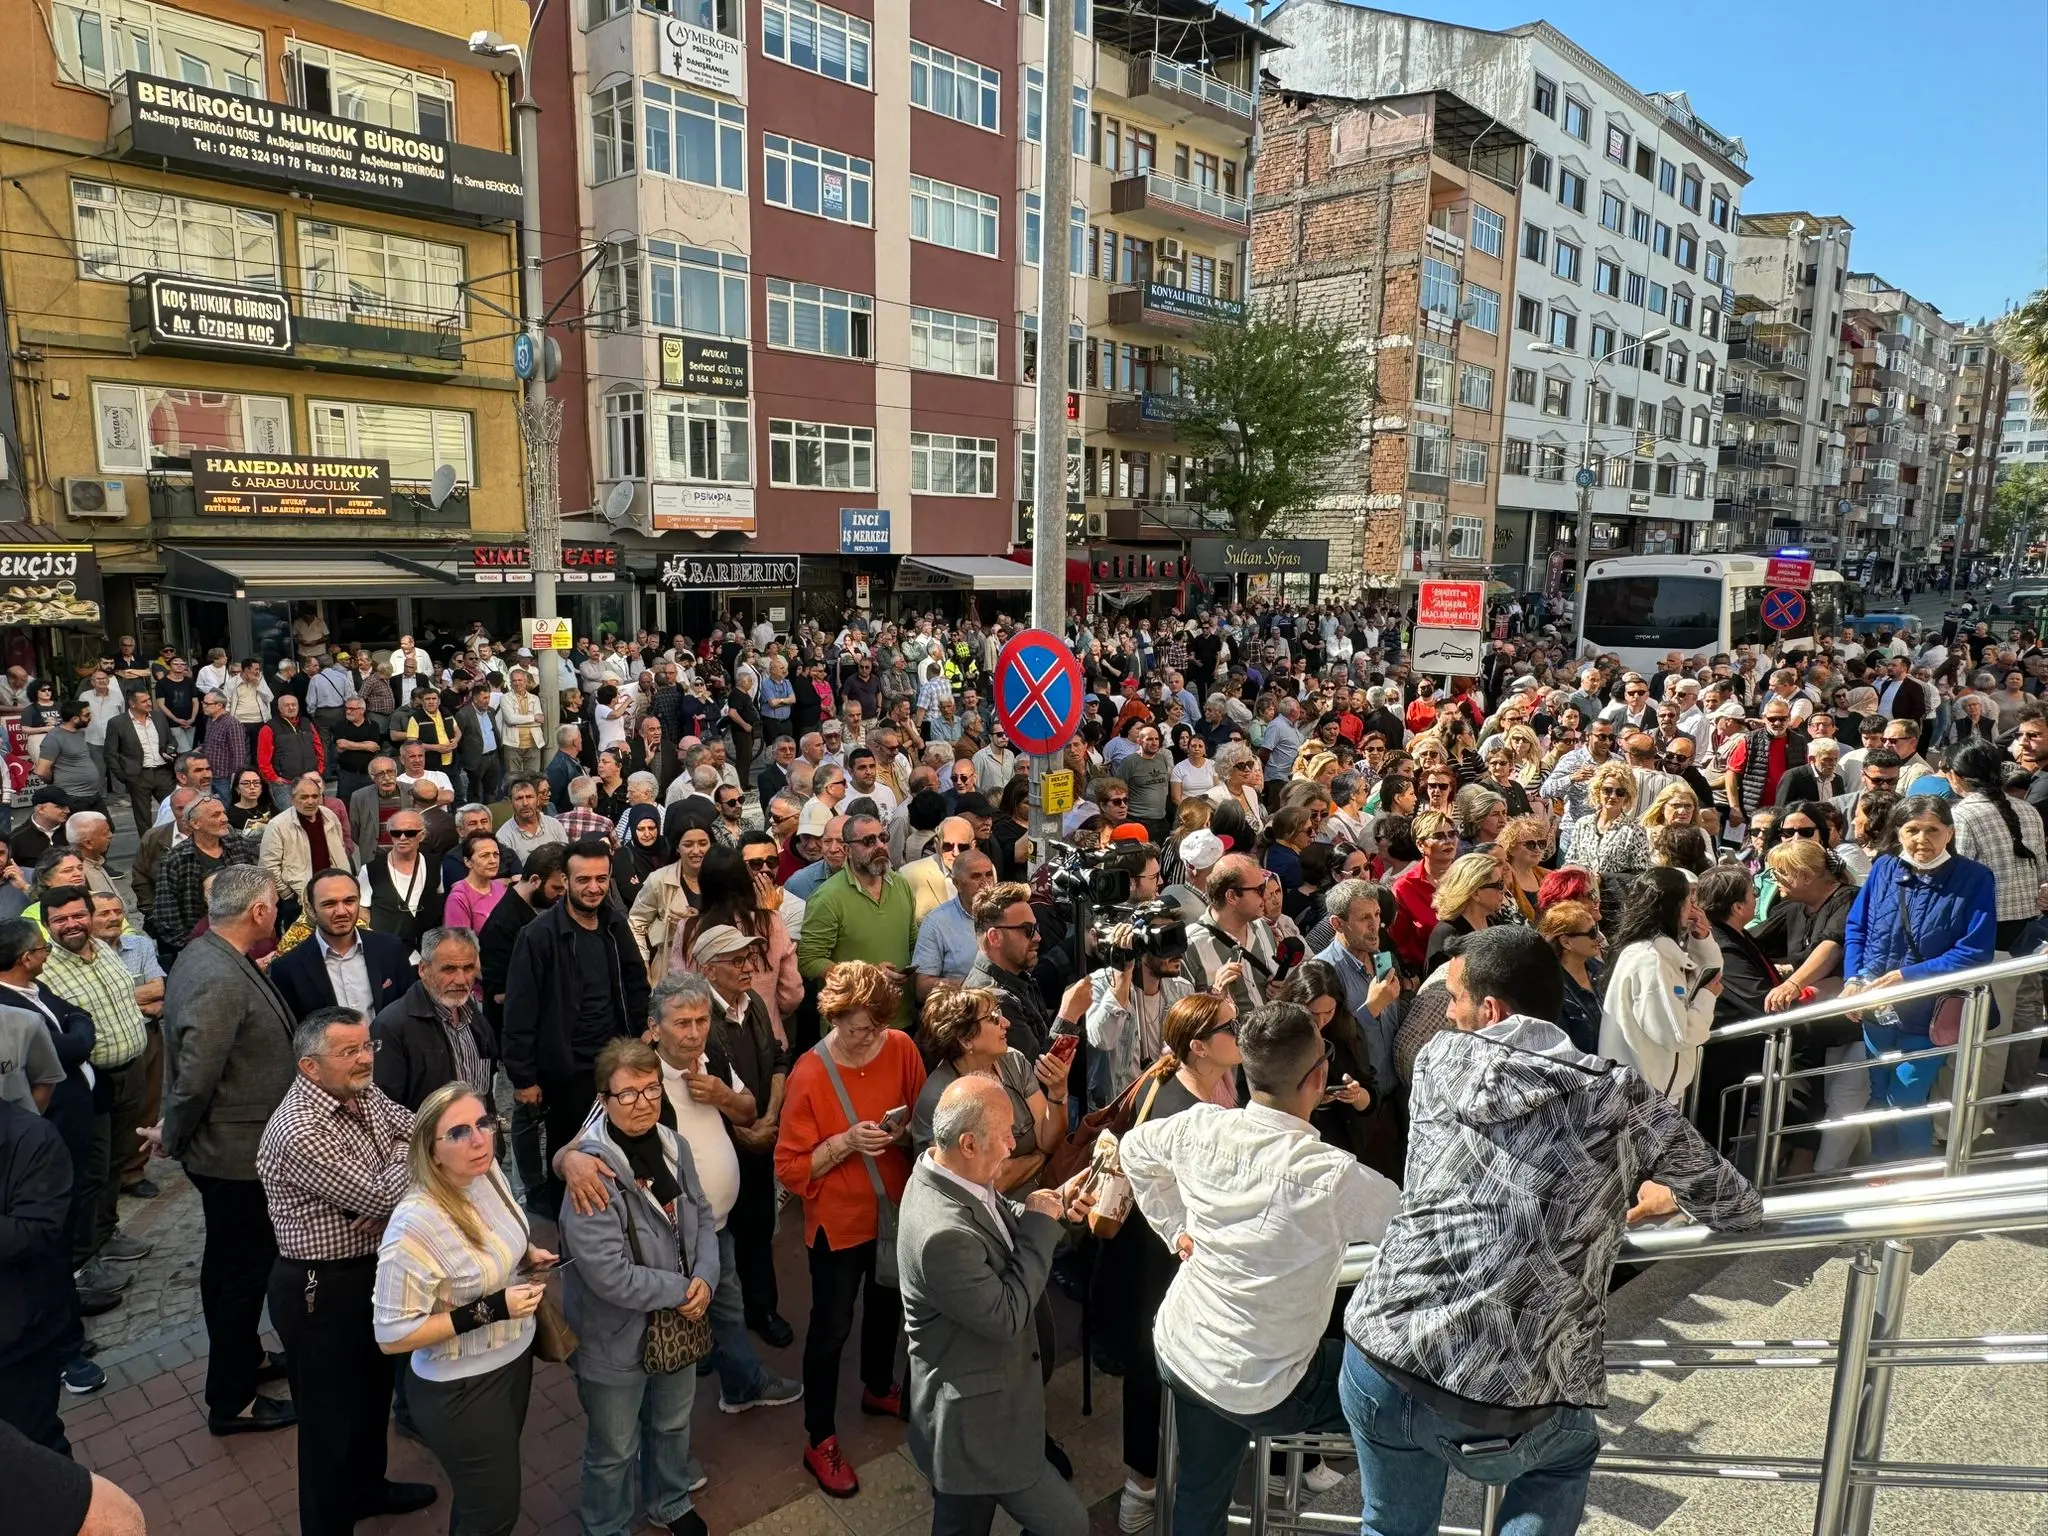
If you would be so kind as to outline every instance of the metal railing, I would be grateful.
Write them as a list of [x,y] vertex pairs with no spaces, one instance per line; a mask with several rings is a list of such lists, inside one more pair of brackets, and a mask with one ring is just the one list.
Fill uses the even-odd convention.
[[[2048,1228],[2048,1168],[2037,1167],[1885,1186],[1773,1196],[1758,1227],[1736,1233],[1683,1224],[1635,1231],[1626,1236],[1619,1259],[1637,1263],[1852,1245],[1840,1335],[1834,1340],[1682,1340],[1635,1338],[1607,1341],[1606,1366],[1611,1371],[1689,1371],[1699,1369],[1830,1369],[1833,1375],[1826,1435],[1819,1457],[1723,1456],[1683,1453],[1643,1455],[1603,1448],[1593,1468],[1598,1474],[1817,1484],[1814,1536],[1869,1536],[1877,1488],[1904,1488],[2048,1494],[2048,1467],[1888,1462],[1882,1459],[1894,1371],[1914,1367],[2048,1366],[2048,1333],[1912,1340],[1903,1333],[1915,1241]],[[1255,1536],[1290,1532],[1356,1536],[1358,1517],[1301,1508],[1306,1457],[1350,1458],[1357,1449],[1346,1434],[1304,1434],[1253,1438],[1252,1505],[1232,1507],[1228,1523]],[[1177,1469],[1174,1391],[1162,1392],[1155,1530],[1170,1531]],[[1439,1536],[1493,1536],[1502,1488],[1486,1486],[1480,1527],[1439,1526]],[[1337,1284],[1353,1285],[1365,1277],[1376,1251],[1370,1244],[1349,1248]],[[1287,1472],[1276,1480],[1267,1471],[1275,1454],[1286,1457]]]

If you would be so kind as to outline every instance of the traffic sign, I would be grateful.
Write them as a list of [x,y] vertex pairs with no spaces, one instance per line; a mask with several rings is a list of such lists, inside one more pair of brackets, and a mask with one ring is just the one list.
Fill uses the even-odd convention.
[[530,333],[521,333],[514,338],[513,347],[514,375],[522,381],[530,379],[534,375],[536,364],[536,350],[533,338]]
[[543,650],[571,651],[574,647],[570,618],[554,619],[529,618],[526,622],[527,647],[537,652]]
[[1075,801],[1075,774],[1070,770],[1059,770],[1044,774],[1040,788],[1040,808],[1046,815],[1060,815],[1072,809]]
[[1596,474],[1591,468],[1581,468],[1575,474],[1575,484],[1582,489],[1590,488],[1595,484]]
[[1485,605],[1485,584],[1477,581],[1424,581],[1420,585],[1415,623],[1418,628],[1479,631],[1484,627]]
[[1000,653],[995,671],[995,711],[1010,743],[1028,755],[1052,755],[1060,752],[1079,730],[1086,694],[1080,663],[1064,640],[1043,629],[1026,629],[1013,636]]
[[1760,604],[1760,617],[1766,626],[1781,633],[1795,629],[1805,622],[1808,610],[1807,598],[1802,591],[1779,587],[1767,593]]
[[1803,591],[1811,587],[1816,563],[1811,558],[1786,556],[1771,556],[1767,560],[1764,582],[1767,587]]

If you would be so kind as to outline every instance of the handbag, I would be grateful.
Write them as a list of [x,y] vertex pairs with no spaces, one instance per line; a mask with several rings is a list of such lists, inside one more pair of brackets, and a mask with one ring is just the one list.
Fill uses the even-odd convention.
[[[1963,993],[1943,994],[1935,999],[1929,1027],[1930,1043],[1935,1046],[1953,1046],[1958,1044],[1964,1004]],[[1905,897],[1901,890],[1898,903],[1900,932],[1912,963],[1925,963],[1925,958],[1911,930]]]
[[[708,1357],[714,1344],[707,1307],[705,1314],[693,1319],[673,1308],[662,1308],[647,1314],[642,1356],[643,1367],[651,1374],[673,1374]],[[629,1246],[635,1265],[644,1267],[633,1211],[635,1188],[622,1193]],[[684,1274],[693,1268],[679,1224],[675,1229]]]
[[[535,1354],[543,1361],[561,1363],[568,1361],[578,1347],[580,1341],[573,1327],[569,1325],[556,1298],[552,1276],[543,1276],[542,1283],[546,1288],[533,1316],[536,1329]],[[513,1201],[500,1181],[501,1177],[494,1168],[486,1176],[499,1197],[518,1220],[530,1244],[530,1221]]]
[[[896,1247],[898,1216],[896,1204],[888,1195],[875,1158],[868,1153],[860,1153],[876,1199],[877,1221],[875,1281],[889,1289],[900,1289]],[[855,1111],[836,1066],[822,1040],[813,1050],[821,1062],[851,1128],[860,1118]]]
[[1091,1165],[1098,1136],[1105,1130],[1120,1138],[1147,1115],[1161,1080],[1147,1072],[1142,1072],[1118,1097],[1102,1108],[1084,1115],[1079,1125],[1047,1159],[1040,1171],[1041,1188],[1056,1189]]

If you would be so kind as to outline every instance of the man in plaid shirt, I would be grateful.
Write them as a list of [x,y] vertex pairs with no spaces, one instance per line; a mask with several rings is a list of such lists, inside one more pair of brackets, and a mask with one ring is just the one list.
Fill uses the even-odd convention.
[[599,838],[616,848],[616,832],[612,821],[596,809],[602,786],[597,779],[586,775],[571,779],[568,789],[571,807],[558,818],[570,844],[589,838]]
[[202,702],[204,722],[201,740],[203,753],[212,771],[213,779],[231,793],[235,773],[249,765],[249,735],[228,709],[225,695],[217,690],[206,693]]
[[208,909],[204,881],[218,869],[233,865],[253,865],[258,861],[255,842],[235,835],[230,828],[224,803],[210,796],[195,803],[187,817],[188,840],[175,845],[165,857],[158,874],[153,907],[147,926],[158,947],[159,962],[169,971]]

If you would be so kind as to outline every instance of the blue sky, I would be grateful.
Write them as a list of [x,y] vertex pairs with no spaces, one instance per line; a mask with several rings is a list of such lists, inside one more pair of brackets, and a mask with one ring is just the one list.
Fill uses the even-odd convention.
[[1932,6],[1897,0],[1723,0],[1715,6],[1683,9],[1574,0],[1444,0],[1382,7],[1492,29],[1545,19],[1640,90],[1685,90],[1708,123],[1746,140],[1752,181],[1742,200],[1748,211],[1795,209],[1845,216],[1855,227],[1851,262],[1936,305],[1951,320],[1995,315],[2048,281],[2048,7],[2035,0],[1988,0]]

